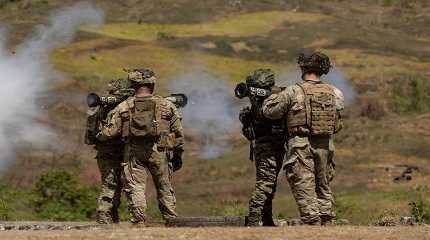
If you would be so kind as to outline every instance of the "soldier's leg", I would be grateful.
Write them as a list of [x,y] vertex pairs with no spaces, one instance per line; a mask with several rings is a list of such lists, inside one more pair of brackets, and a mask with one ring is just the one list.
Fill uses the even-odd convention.
[[309,142],[303,141],[298,141],[289,144],[289,152],[285,166],[287,178],[299,209],[302,223],[313,225],[320,224],[319,205],[316,192],[315,191],[316,184],[315,183],[315,173],[313,155]]
[[269,144],[257,144],[255,150],[256,178],[255,190],[252,194],[249,204],[248,226],[258,226],[262,220],[264,226],[274,226],[272,215],[272,201],[276,190],[277,178],[280,167],[278,154]]
[[118,201],[119,201],[117,189],[120,187],[121,181],[117,174],[118,167],[115,165],[118,165],[118,160],[115,155],[104,153],[99,152],[97,155],[97,161],[101,175],[101,189],[100,193],[98,197],[97,216],[97,222],[101,224],[108,224],[114,222],[113,215],[116,206]]
[[276,226],[273,219],[273,212],[272,208],[273,204],[272,205],[273,201],[276,191],[277,185],[277,178],[282,167],[283,161],[285,154],[284,146],[282,143],[282,145],[270,151],[272,151],[275,161],[276,165],[275,172],[274,185],[272,185],[272,192],[266,200],[265,204],[264,204],[262,216],[263,226]]
[[331,154],[327,146],[320,146],[317,148],[315,148],[315,155],[316,183],[316,193],[317,193],[320,210],[320,216],[323,223],[330,221],[336,217],[335,210],[335,206],[334,199],[330,185],[330,183],[332,176],[330,176],[331,161],[332,153]]
[[176,208],[176,200],[170,180],[169,169],[167,157],[165,152],[154,149],[148,163],[148,168],[152,176],[157,193],[157,198],[159,206],[160,211],[163,219],[167,219],[177,217]]
[[113,204],[111,212],[112,219],[114,223],[119,223],[120,219],[119,220],[119,215],[118,211],[120,206],[121,200],[121,196],[123,188],[122,178],[121,174],[122,176],[121,162],[117,162],[116,165],[115,171],[116,179],[116,187],[114,196],[113,200]]
[[133,223],[144,223],[146,219],[145,211],[147,207],[145,194],[146,186],[147,172],[145,167],[141,163],[138,159],[134,154],[130,154],[130,161],[122,164],[123,170],[123,174],[124,190],[128,203],[128,208],[131,216],[130,221]]

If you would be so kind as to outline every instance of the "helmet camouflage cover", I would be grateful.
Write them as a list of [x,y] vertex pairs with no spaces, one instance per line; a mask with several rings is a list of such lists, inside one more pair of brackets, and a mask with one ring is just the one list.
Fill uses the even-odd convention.
[[125,79],[115,79],[110,81],[109,81],[108,85],[107,90],[109,94],[115,94],[121,90],[129,88],[128,87],[128,81]]
[[323,53],[319,52],[313,52],[306,50],[301,53],[300,54],[298,58],[298,64],[302,70],[303,74],[311,70],[320,73],[320,75],[327,74],[329,73],[331,66],[332,68],[329,57]]
[[155,74],[151,69],[144,68],[140,69],[125,70],[128,74],[128,79],[132,85],[135,84],[155,84],[156,80]]
[[260,88],[268,89],[272,88],[275,84],[275,76],[274,72],[270,69],[257,69],[246,78],[246,83],[248,86]]

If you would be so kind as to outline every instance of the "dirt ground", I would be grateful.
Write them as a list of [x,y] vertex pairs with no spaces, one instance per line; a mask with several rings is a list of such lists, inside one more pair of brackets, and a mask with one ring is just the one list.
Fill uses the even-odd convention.
[[57,231],[8,231],[0,232],[0,239],[5,240],[57,240],[100,239],[145,239],[203,240],[244,239],[242,240],[261,239],[307,239],[311,240],[315,239],[322,240],[326,239],[371,240],[395,240],[399,239],[420,240],[430,240],[430,226],[410,227],[377,227],[355,226],[345,226],[343,227],[292,227],[270,228],[162,228],[158,227],[146,228],[125,228],[121,227],[113,229]]

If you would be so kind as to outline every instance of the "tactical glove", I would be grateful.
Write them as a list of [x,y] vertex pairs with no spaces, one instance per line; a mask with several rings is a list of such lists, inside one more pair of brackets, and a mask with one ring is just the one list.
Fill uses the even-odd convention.
[[175,172],[181,169],[182,167],[182,158],[178,156],[174,156],[171,160],[172,168],[173,172]]
[[246,139],[250,141],[254,140],[254,132],[252,128],[253,127],[248,126],[250,127],[242,127],[242,133],[245,138],[248,138]]
[[239,119],[243,126],[246,127],[250,125],[252,120],[251,111],[250,107],[246,107],[242,108],[239,114]]

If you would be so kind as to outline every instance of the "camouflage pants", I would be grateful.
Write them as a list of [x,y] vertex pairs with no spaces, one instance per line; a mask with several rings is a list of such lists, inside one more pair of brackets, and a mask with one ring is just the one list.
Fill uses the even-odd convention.
[[306,224],[318,224],[335,218],[335,203],[332,192],[330,187],[330,183],[334,177],[334,171],[335,165],[333,159],[334,148],[331,139],[327,137],[321,138],[294,137],[289,140],[289,148],[287,156],[287,160],[284,167],[289,183],[298,206],[302,222]]
[[261,220],[265,226],[269,226],[273,225],[272,210],[272,201],[276,192],[277,178],[283,163],[285,152],[283,140],[279,142],[273,142],[257,143],[254,150],[254,158],[256,169],[256,178],[255,189],[252,194],[249,204],[249,215],[248,217],[249,225],[257,225]]
[[122,158],[122,154],[115,154],[99,151],[96,157],[98,165],[101,175],[101,189],[100,193],[98,197],[97,216],[97,222],[104,223],[119,222],[118,209],[120,204],[120,200],[122,188],[121,173],[122,171],[121,166]]
[[146,197],[146,187],[148,172],[151,174],[157,193],[157,197],[158,203],[163,219],[173,218],[177,216],[176,209],[176,200],[170,180],[169,169],[167,155],[164,151],[158,151],[156,145],[148,149],[148,146],[131,146],[130,149],[129,161],[123,163],[124,183],[124,190],[128,201],[129,209],[131,216],[131,222],[136,223],[143,222],[147,219],[145,213],[147,208]]

